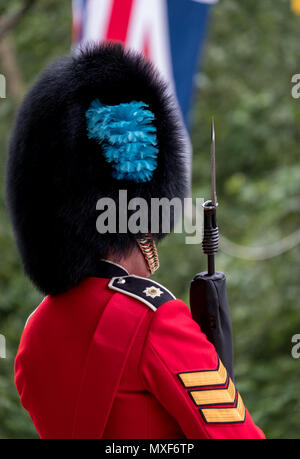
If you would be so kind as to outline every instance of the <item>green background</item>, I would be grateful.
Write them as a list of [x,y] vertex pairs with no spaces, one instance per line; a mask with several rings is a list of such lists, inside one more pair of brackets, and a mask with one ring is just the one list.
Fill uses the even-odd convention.
[[[193,163],[193,196],[209,198],[210,136],[210,118],[214,115],[216,128],[217,180],[219,206],[218,217],[221,234],[238,244],[249,247],[264,246],[273,243],[299,229],[300,167],[299,157],[300,123],[300,101],[291,97],[291,76],[300,72],[299,63],[300,52],[299,39],[300,17],[290,12],[290,0],[223,0],[213,8],[212,20],[201,70],[196,79],[197,88],[194,97],[192,139],[194,152]],[[225,245],[217,258],[217,269],[226,273],[229,300],[234,331],[236,383],[252,416],[269,438],[300,438],[300,406],[299,397],[300,361],[291,357],[292,336],[300,332],[300,250],[298,246],[278,256],[263,260],[249,260],[228,254]],[[57,55],[69,52],[71,44],[71,6],[69,2],[53,0],[37,2],[32,9],[5,38],[9,42],[19,73],[19,88],[17,93],[8,85],[7,98],[0,101],[0,331],[7,339],[7,359],[0,359],[0,438],[31,438],[37,436],[28,415],[21,407],[13,381],[13,364],[19,340],[26,318],[41,300],[41,295],[24,276],[8,218],[4,196],[4,174],[8,139],[13,120],[22,95],[32,83],[42,68]],[[155,278],[173,291],[175,295],[188,302],[189,283],[194,274],[205,269],[205,261],[199,246],[185,244],[183,235],[174,234],[167,238],[160,246],[161,268]],[[16,11],[21,2],[16,0],[6,2],[0,0],[0,22]],[[0,55],[0,73],[5,74],[5,69]]]

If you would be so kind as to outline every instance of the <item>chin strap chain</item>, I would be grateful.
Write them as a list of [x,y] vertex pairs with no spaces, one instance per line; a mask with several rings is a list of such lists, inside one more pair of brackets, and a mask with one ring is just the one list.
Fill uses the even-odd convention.
[[145,238],[137,240],[139,247],[143,254],[146,261],[151,274],[152,274],[158,269],[160,265],[159,260],[157,249],[155,242],[151,236],[147,235]]

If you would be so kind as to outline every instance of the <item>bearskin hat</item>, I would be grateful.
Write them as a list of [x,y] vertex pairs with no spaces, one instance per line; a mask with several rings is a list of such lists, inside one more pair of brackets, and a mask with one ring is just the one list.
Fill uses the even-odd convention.
[[[11,136],[7,169],[7,199],[18,246],[26,272],[38,288],[46,294],[58,294],[76,285],[84,278],[93,275],[98,262],[109,253],[123,254],[136,244],[137,234],[100,234],[96,229],[97,210],[96,203],[102,197],[109,197],[118,202],[119,190],[126,190],[129,198],[142,196],[148,203],[152,197],[182,198],[186,195],[189,181],[187,149],[177,105],[170,95],[167,86],[151,63],[139,54],[124,49],[122,45],[111,43],[91,46],[58,59],[43,72],[25,98],[18,113]],[[158,240],[163,236],[161,232],[156,235]]]

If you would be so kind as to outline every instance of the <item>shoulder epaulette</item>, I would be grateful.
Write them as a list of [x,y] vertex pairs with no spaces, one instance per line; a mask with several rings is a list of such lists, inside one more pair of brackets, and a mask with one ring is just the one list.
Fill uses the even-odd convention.
[[116,291],[132,297],[144,303],[153,310],[155,311],[162,305],[168,301],[176,299],[174,295],[167,289],[160,284],[150,279],[137,276],[133,275],[117,277],[112,278],[108,285],[109,288]]

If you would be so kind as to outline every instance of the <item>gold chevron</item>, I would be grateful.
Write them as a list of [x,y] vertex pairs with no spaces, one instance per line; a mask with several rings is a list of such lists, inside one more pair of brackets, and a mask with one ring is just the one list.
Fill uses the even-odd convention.
[[213,389],[206,390],[190,391],[190,395],[191,395],[194,401],[198,406],[203,405],[211,405],[226,404],[230,403],[233,404],[235,400],[236,392],[235,387],[233,383],[230,378],[228,386],[226,389],[217,389],[211,390]]
[[215,385],[225,385],[227,378],[227,372],[224,366],[219,359],[219,365],[216,370],[212,370],[195,372],[179,373],[178,377],[179,376],[185,388],[194,387],[208,386]]
[[243,422],[245,419],[245,406],[239,393],[238,395],[237,406],[235,407],[209,408],[200,410],[204,418],[207,423],[222,423]]
[[291,3],[292,10],[297,14],[300,14],[300,0],[292,0]]

